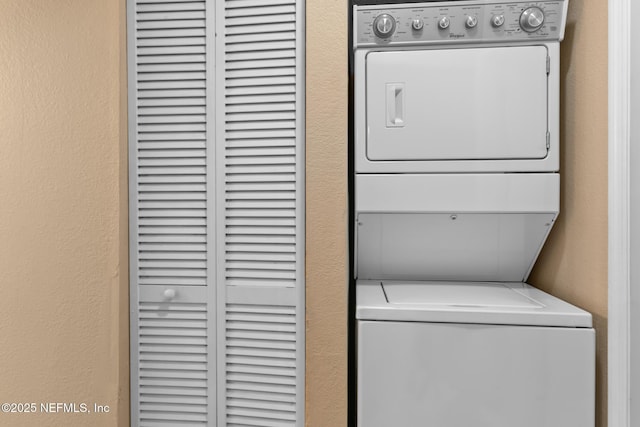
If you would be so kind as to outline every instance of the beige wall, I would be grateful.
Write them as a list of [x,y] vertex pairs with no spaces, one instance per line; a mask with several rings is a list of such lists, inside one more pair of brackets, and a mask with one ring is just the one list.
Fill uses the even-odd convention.
[[597,332],[597,427],[607,426],[606,398],[607,336],[607,185],[607,149],[608,133],[607,50],[607,1],[570,1],[566,38],[561,47],[561,214],[529,280],[533,284],[591,312]]
[[[346,426],[346,274],[346,239],[347,67],[346,34],[336,29],[347,27],[347,1],[307,0],[307,47],[307,216],[307,426]],[[562,166],[562,212],[531,278],[532,283],[593,313],[597,332],[597,407],[597,427],[606,427],[607,224],[607,2],[586,2],[572,1],[570,7],[566,41],[562,44]]]
[[0,426],[112,426],[128,418],[128,348],[126,224],[126,169],[121,102],[121,29],[123,0],[1,0],[0,8],[0,402],[68,402],[110,405],[110,414],[0,414]]
[[[0,8],[0,238],[0,402],[84,402],[110,405],[112,412],[106,415],[0,415],[0,425],[126,426],[128,418],[128,347],[126,221],[126,106],[124,102],[124,0],[2,0]],[[347,0],[307,0],[307,408],[307,426],[346,426],[347,328]],[[606,222],[607,54],[606,2],[573,2],[566,42],[562,46],[563,61],[562,214],[532,276],[532,283],[593,312],[598,332],[598,427],[606,426],[606,270],[607,248]]]
[[347,124],[348,86],[347,53],[347,1],[307,0],[307,57],[306,62],[307,76],[306,147],[307,189],[306,212],[307,217],[306,268],[307,351],[306,422],[307,427],[346,426],[347,412],[347,273],[348,258],[347,227]]

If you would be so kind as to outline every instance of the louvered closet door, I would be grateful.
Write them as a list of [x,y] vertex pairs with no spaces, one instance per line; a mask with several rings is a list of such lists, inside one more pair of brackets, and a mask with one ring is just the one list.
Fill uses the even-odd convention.
[[206,30],[213,20],[212,4],[204,1],[162,0],[137,0],[128,2],[129,117],[130,168],[131,404],[131,426],[215,426],[216,396],[215,353],[216,339],[215,306],[214,175],[209,165],[214,163],[213,80],[213,38]]
[[132,426],[302,426],[304,422],[304,256],[303,35],[303,2],[279,0],[128,0],[129,135],[130,153],[131,418]]
[[218,282],[224,284],[219,290],[219,336],[224,337],[225,345],[219,349],[218,415],[219,425],[236,426],[304,426],[304,420],[304,191],[303,100],[304,53],[303,2],[292,0],[228,0],[216,2],[218,33],[216,59],[219,72],[217,76],[217,176],[223,204],[218,205],[219,254]]

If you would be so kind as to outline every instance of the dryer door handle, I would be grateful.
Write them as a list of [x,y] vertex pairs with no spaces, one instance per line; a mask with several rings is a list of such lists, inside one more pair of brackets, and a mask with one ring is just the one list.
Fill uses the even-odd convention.
[[405,83],[386,83],[386,127],[404,127],[405,123],[404,116],[404,109]]

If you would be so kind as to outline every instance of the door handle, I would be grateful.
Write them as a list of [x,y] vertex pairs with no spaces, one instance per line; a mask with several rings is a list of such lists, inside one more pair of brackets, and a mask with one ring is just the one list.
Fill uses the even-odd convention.
[[163,295],[165,300],[171,300],[175,298],[177,294],[176,290],[171,288],[169,288],[164,290]]
[[404,116],[404,103],[405,83],[386,83],[386,127],[404,127],[405,123]]

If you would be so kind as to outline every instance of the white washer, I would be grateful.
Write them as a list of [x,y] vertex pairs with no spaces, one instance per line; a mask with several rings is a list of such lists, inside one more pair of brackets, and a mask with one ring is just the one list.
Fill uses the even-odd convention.
[[595,336],[588,313],[523,283],[415,282],[359,281],[357,285],[357,307],[358,425],[362,427],[403,427],[426,426],[455,427],[585,427],[594,426]]

